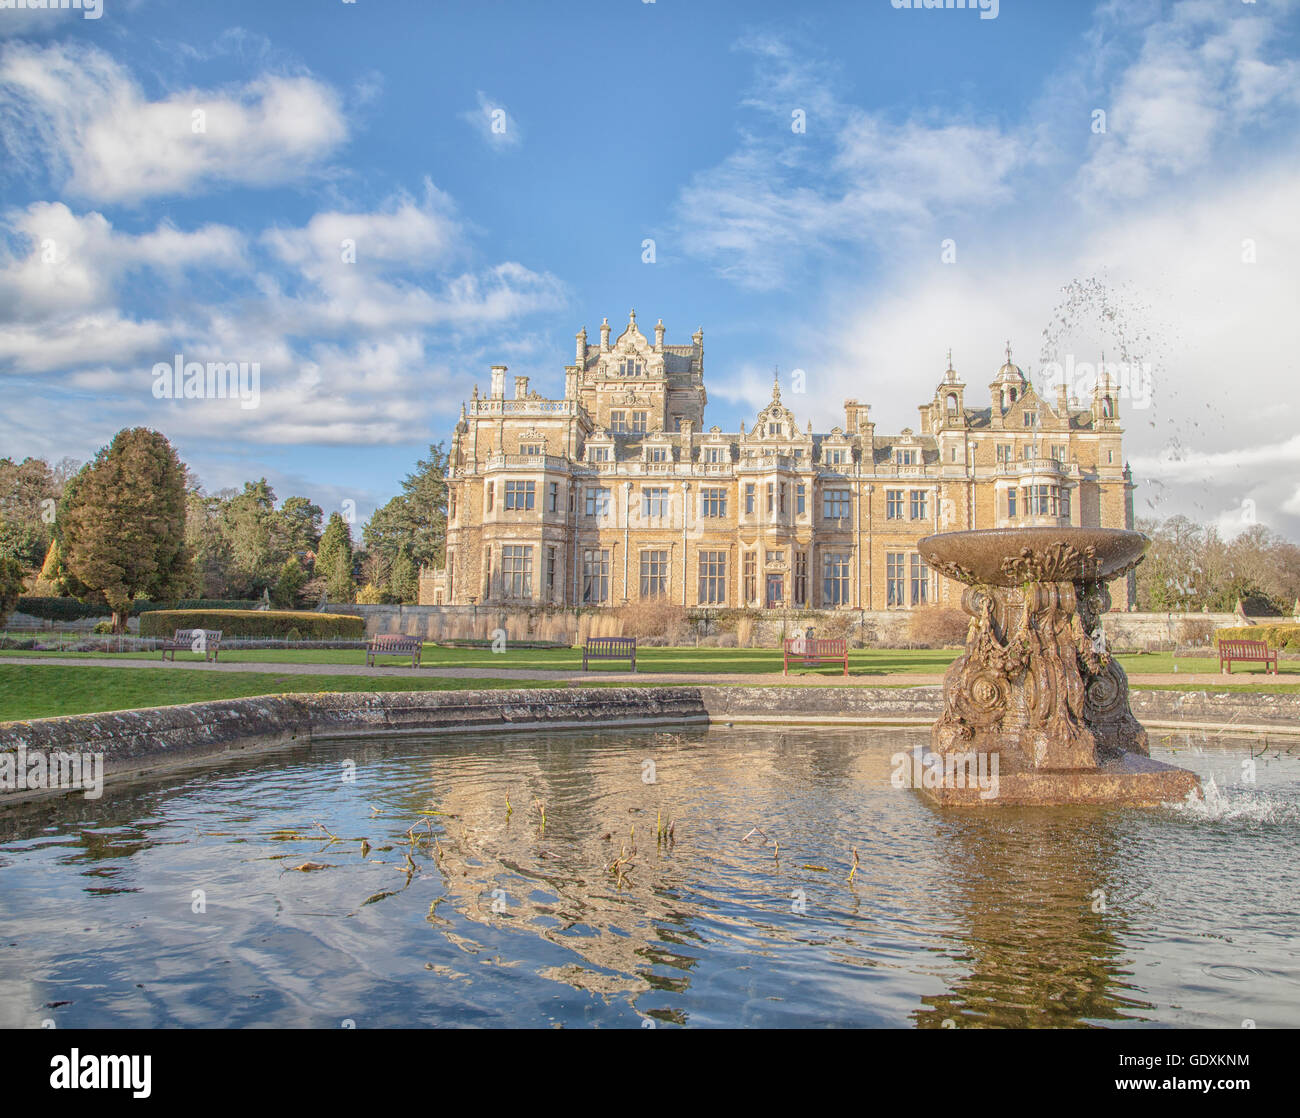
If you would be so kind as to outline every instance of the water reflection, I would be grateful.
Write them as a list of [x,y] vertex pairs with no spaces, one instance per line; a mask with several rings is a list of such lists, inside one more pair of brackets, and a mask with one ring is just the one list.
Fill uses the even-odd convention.
[[[302,750],[55,805],[37,805],[0,817],[0,1025],[118,1026],[415,1025],[639,1026],[644,1020],[700,1026],[1098,1026],[1128,1023],[1224,1024],[1245,1016],[1296,1024],[1300,756],[1270,758],[1258,793],[1228,790],[1218,816],[1092,809],[943,812],[890,785],[891,756],[924,740],[924,730],[743,728],[469,737],[455,741],[374,743]],[[1238,771],[1247,746],[1185,741],[1177,761],[1202,771]],[[674,842],[655,833],[672,820]]]

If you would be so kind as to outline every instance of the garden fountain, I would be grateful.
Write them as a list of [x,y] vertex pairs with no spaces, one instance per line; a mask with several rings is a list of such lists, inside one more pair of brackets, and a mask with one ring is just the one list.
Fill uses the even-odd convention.
[[[1126,673],[1107,651],[1101,621],[1111,602],[1107,583],[1128,573],[1142,561],[1150,541],[1138,531],[1096,528],[1025,527],[951,532],[924,537],[917,548],[932,568],[966,585],[961,606],[971,616],[964,653],[944,675],[944,711],[932,728],[929,763],[959,772],[958,759],[998,772],[997,802],[1005,804],[1112,803],[1146,805],[1182,800],[1200,785],[1194,773],[1150,759],[1145,731],[1130,711]],[[990,801],[980,788],[959,780],[938,780],[923,790],[940,804],[979,805]]]

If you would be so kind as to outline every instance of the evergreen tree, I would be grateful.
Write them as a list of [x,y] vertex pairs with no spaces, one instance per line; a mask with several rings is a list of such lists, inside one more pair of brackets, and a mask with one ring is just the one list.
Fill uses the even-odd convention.
[[390,593],[399,604],[414,604],[418,602],[418,576],[416,567],[409,546],[400,548],[392,564],[389,582]]
[[307,581],[306,573],[296,556],[291,554],[282,564],[272,596],[273,603],[279,608],[292,609],[296,607],[298,595]]
[[316,561],[316,574],[326,579],[328,597],[332,600],[342,602],[351,602],[354,589],[352,574],[353,552],[350,528],[340,513],[336,512],[331,515],[321,539]]
[[113,613],[114,632],[124,632],[131,600],[141,596],[159,599],[184,591],[191,579],[191,556],[185,542],[186,512],[185,472],[173,448],[161,434],[144,428],[123,429],[65,489],[65,506],[59,519],[60,550],[70,576],[88,591],[101,591]]

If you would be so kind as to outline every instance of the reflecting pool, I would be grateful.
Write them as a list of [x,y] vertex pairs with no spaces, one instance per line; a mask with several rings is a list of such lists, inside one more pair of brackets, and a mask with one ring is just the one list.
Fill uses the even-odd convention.
[[1300,743],[1152,732],[1152,755],[1195,770],[1210,787],[1206,802],[1145,810],[1088,808],[940,810],[891,783],[895,755],[927,743],[929,729],[720,727],[500,734],[316,746],[132,786],[0,814],[0,1027],[61,1027],[798,1026],[937,1027],[941,1026],[1300,1026]]

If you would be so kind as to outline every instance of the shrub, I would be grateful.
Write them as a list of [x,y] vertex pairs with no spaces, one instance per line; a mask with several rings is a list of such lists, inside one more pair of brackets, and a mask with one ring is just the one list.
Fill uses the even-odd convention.
[[618,611],[623,623],[623,634],[636,635],[639,639],[650,638],[661,638],[664,645],[680,645],[686,642],[690,634],[690,621],[686,609],[680,605],[663,599],[649,599],[634,607],[630,606]]
[[1208,620],[1188,619],[1180,621],[1176,626],[1174,633],[1176,643],[1184,645],[1209,645],[1214,641],[1215,633],[1214,623]]
[[19,603],[23,586],[24,574],[22,566],[16,559],[9,557],[0,557],[0,627],[4,626],[10,614]]
[[964,646],[971,618],[962,610],[950,607],[929,606],[924,608],[913,610],[908,620],[908,632],[910,640],[917,648],[947,648]]
[[290,633],[296,630],[302,639],[315,640],[340,639],[360,640],[364,638],[365,620],[357,615],[278,610],[257,611],[249,610],[161,610],[146,613],[141,617],[140,636],[145,637],[169,637],[177,629],[198,629],[221,630],[225,638],[275,638],[290,639]]
[[1242,639],[1263,641],[1272,649],[1281,649],[1292,650],[1290,646],[1294,641],[1300,648],[1300,623],[1279,624],[1230,627],[1218,629],[1215,633],[1215,643],[1227,639]]

